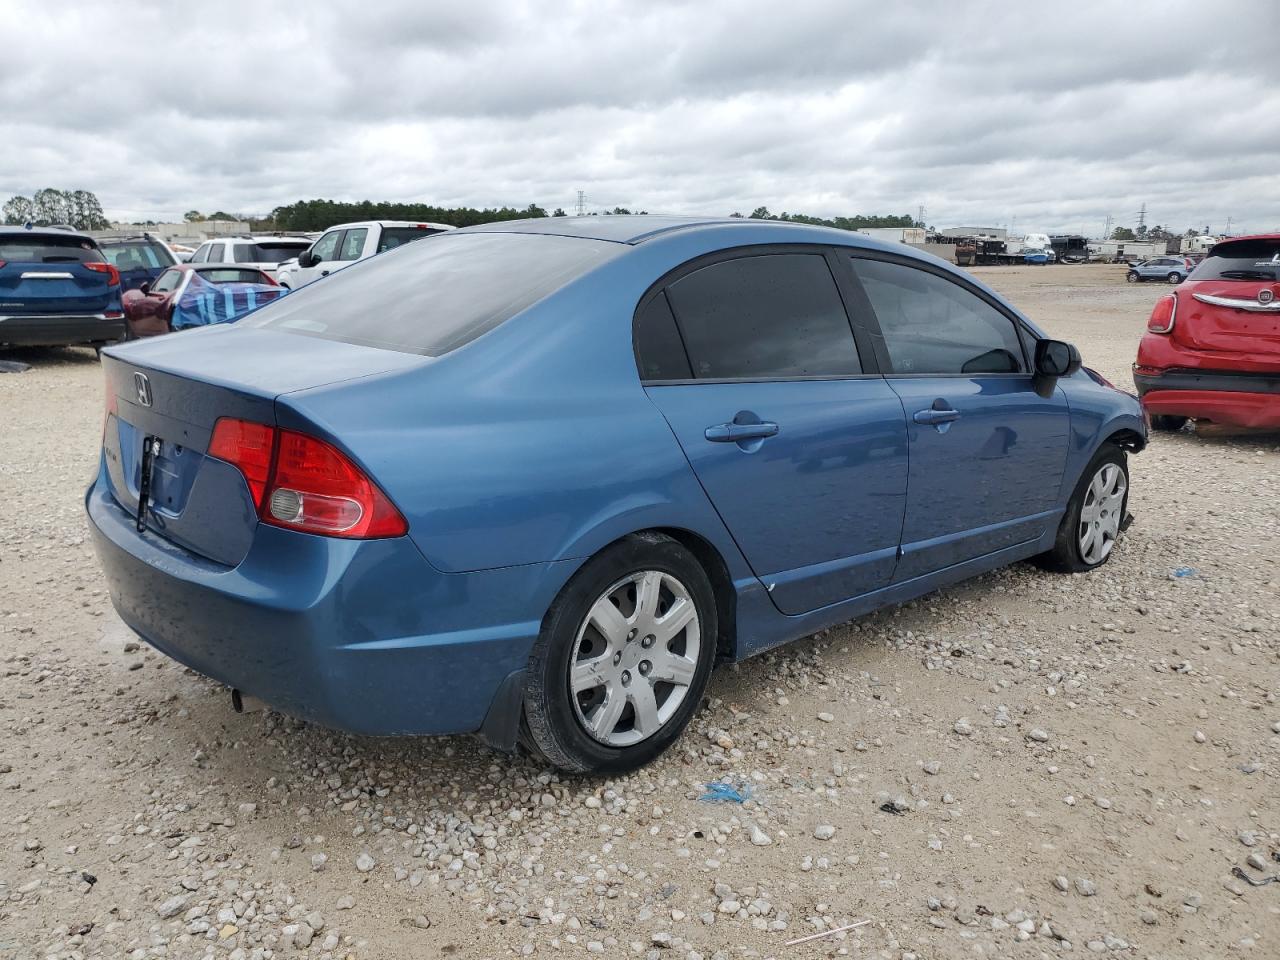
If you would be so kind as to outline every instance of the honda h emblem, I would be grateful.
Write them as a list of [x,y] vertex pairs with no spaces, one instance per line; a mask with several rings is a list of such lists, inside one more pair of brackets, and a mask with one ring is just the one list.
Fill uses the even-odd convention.
[[137,400],[140,405],[147,407],[152,406],[152,396],[151,389],[148,377],[144,374],[140,372],[135,372],[133,376]]

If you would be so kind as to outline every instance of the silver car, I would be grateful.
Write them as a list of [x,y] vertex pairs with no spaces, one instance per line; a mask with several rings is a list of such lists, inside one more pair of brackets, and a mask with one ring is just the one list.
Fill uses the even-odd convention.
[[1148,280],[1156,280],[1174,284],[1182,282],[1190,273],[1194,267],[1194,263],[1189,259],[1178,256],[1164,256],[1150,259],[1130,266],[1126,278],[1128,282],[1133,283]]

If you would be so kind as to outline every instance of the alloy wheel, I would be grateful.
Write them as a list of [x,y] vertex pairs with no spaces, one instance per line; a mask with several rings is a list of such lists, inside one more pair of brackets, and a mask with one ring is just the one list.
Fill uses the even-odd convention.
[[577,719],[592,738],[611,747],[630,747],[657,733],[676,712],[688,694],[698,668],[701,642],[700,621],[694,599],[685,585],[670,573],[643,569],[613,584],[594,602],[578,631],[567,678]]
[[1101,563],[1111,552],[1119,533],[1127,489],[1127,482],[1123,470],[1116,463],[1104,463],[1095,474],[1088,486],[1080,512],[1078,531],[1078,542],[1082,560],[1091,566]]

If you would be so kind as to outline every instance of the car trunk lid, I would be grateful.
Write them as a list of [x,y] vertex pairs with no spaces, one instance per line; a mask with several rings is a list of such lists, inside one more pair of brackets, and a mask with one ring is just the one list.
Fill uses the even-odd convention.
[[112,308],[115,288],[107,271],[93,269],[81,262],[60,262],[4,261],[0,269],[0,315],[10,316],[77,315],[99,315]]
[[214,327],[109,349],[103,355],[108,411],[103,441],[103,456],[111,491],[118,504],[137,520],[146,478],[146,506],[139,528],[140,535],[155,536],[212,561],[234,567],[248,552],[258,521],[257,510],[245,479],[234,466],[206,455],[216,421],[224,416],[275,426],[275,400],[281,394],[429,362],[422,357],[271,331]]
[[1173,332],[1176,341],[1191,349],[1254,354],[1280,359],[1280,282],[1213,280],[1193,283],[1179,291],[1177,317]]

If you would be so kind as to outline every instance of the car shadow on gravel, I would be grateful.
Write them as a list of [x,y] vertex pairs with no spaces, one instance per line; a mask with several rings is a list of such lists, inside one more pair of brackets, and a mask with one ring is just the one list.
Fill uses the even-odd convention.
[[32,368],[47,368],[63,366],[80,366],[98,363],[95,351],[90,347],[26,347],[24,348],[0,348],[0,360],[20,364],[24,364]]

